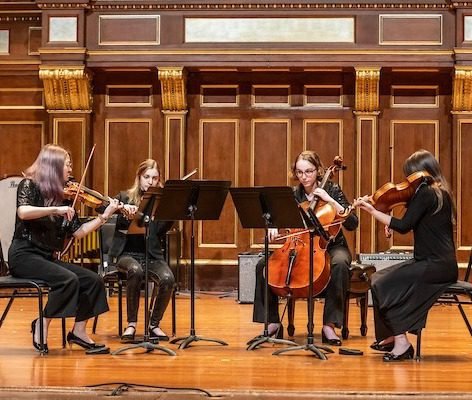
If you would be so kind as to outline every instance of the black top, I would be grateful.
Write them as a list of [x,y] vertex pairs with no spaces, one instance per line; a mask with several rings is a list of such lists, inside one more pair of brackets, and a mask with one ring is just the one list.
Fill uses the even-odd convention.
[[[115,258],[124,253],[145,253],[145,248],[144,235],[127,235],[127,231],[131,222],[123,214],[119,214],[118,216],[112,244],[108,255]],[[163,253],[160,242],[160,237],[164,235],[173,225],[173,221],[160,221],[152,220],[149,226],[149,252],[150,256],[156,258],[162,256]],[[125,190],[114,197],[124,204],[132,204]]]
[[[328,181],[324,188],[327,193],[344,208],[348,208],[350,204],[341,189],[339,185],[331,181]],[[342,225],[346,230],[351,231],[357,228],[358,224],[358,219],[357,215],[352,211],[345,220]],[[329,242],[328,249],[334,246],[341,245],[348,248],[347,242],[343,234],[342,230],[340,230],[336,237]],[[306,194],[303,185],[299,184],[298,186],[294,187],[294,193],[296,200],[300,203],[308,200],[307,199]]]
[[414,237],[414,258],[419,261],[428,259],[434,261],[443,261],[456,263],[455,248],[453,240],[452,207],[451,199],[447,193],[443,191],[443,205],[440,211],[435,213],[438,203],[437,197],[432,187],[427,185],[421,185],[408,204],[404,216],[400,219],[392,217],[389,227],[394,230],[400,233],[406,233],[413,229]]
[[[81,224],[76,213],[70,223],[63,225],[64,218],[61,216],[47,216],[36,219],[24,220],[20,219],[16,214],[15,230],[13,239],[27,239],[35,246],[43,250],[50,251],[62,251],[66,238],[71,237],[76,230],[80,228]],[[17,207],[24,206],[34,206],[41,207],[45,206],[45,202],[37,184],[30,179],[27,178],[22,180],[19,184],[17,192]],[[62,205],[70,205],[69,201],[65,200]]]

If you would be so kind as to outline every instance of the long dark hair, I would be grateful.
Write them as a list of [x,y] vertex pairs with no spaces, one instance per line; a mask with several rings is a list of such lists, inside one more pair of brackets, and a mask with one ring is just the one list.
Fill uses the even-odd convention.
[[38,186],[44,200],[46,206],[57,205],[63,203],[64,175],[64,165],[69,154],[63,147],[53,144],[47,144],[42,148],[34,162],[24,173],[25,177],[32,179]]
[[438,205],[435,214],[442,209],[444,202],[444,192],[448,194],[451,200],[453,211],[453,218],[455,218],[455,207],[452,193],[445,177],[443,176],[440,165],[432,153],[426,150],[422,149],[412,154],[405,162],[403,166],[404,175],[408,176],[415,172],[422,171],[428,172],[432,178],[432,182],[431,186],[435,192],[438,201]]

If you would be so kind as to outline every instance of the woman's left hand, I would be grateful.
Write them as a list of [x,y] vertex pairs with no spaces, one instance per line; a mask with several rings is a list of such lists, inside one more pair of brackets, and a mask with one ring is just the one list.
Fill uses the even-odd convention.
[[322,200],[328,203],[330,202],[334,202],[334,200],[324,189],[320,188],[316,188],[315,190],[314,188],[313,194],[318,197]]
[[108,219],[118,210],[123,208],[123,203],[121,203],[116,199],[111,199],[109,204],[105,210],[102,215],[103,215],[104,218]]

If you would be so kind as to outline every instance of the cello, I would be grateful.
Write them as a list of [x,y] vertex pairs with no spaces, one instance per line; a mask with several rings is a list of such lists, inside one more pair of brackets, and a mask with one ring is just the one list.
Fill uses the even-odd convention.
[[[326,249],[330,239],[316,236],[314,240],[314,253],[310,255],[310,235],[309,229],[292,231],[283,246],[273,252],[269,259],[270,265],[268,277],[268,283],[273,293],[279,296],[308,297],[310,285],[313,285],[313,296],[317,295],[328,285],[330,278],[330,265]],[[341,222],[338,217],[336,210],[333,204],[325,202],[315,196],[311,202],[306,201],[299,204],[300,211],[308,216],[313,213],[323,227],[327,229],[329,238],[334,238],[341,228]],[[318,187],[323,189],[331,176],[340,169],[344,169],[342,157],[337,156],[330,167],[326,171]],[[310,256],[312,257],[314,268],[311,282],[307,282],[309,271]],[[343,219],[350,213],[345,213]]]

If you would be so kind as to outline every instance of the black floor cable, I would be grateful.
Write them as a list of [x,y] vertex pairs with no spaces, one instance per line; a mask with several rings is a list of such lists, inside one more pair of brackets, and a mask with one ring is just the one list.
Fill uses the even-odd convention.
[[140,384],[125,382],[110,382],[106,383],[92,385],[87,385],[86,388],[97,388],[110,386],[117,385],[108,396],[120,396],[124,392],[128,391],[128,389],[137,389],[139,392],[139,388],[156,389],[160,391],[169,392],[173,391],[178,392],[187,392],[191,391],[203,394],[208,397],[215,398],[222,397],[218,395],[214,395],[207,391],[199,388],[173,387],[156,386],[152,385]]

